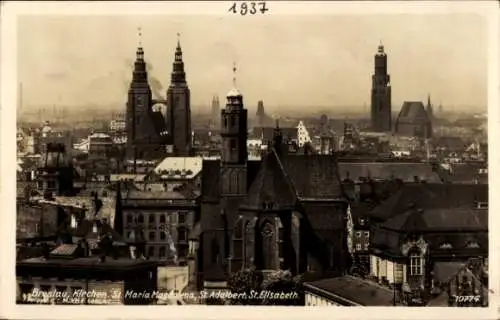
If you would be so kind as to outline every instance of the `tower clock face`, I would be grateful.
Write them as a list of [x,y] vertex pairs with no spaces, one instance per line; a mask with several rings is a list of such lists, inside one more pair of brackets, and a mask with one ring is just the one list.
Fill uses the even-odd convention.
[[141,109],[144,109],[146,105],[146,101],[145,96],[141,95],[137,95],[139,96],[136,96],[136,106]]

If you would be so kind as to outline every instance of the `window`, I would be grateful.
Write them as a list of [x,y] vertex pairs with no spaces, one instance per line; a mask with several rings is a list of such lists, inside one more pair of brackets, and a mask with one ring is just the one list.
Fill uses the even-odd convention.
[[364,226],[365,222],[366,221],[362,218],[360,218],[359,223],[361,226]]
[[228,121],[226,117],[224,117],[224,127],[227,128],[228,126]]
[[236,123],[236,120],[234,116],[231,116],[230,120],[231,126],[232,127],[234,127]]
[[273,229],[274,229],[272,224],[268,222],[263,227],[261,232],[263,247],[263,269],[268,270],[274,270],[276,265],[276,261],[275,257],[276,249],[275,233]]
[[139,214],[138,217],[138,222],[139,224],[143,224],[144,222],[144,216],[141,214]]
[[356,237],[359,238],[361,237],[361,232],[359,231],[357,232],[356,233]]
[[165,259],[166,257],[166,248],[164,247],[160,247],[159,250],[159,259]]
[[181,226],[178,230],[178,241],[187,241],[188,235],[187,237],[187,232],[186,228],[182,227]]
[[369,245],[370,244],[366,243],[364,245],[364,250],[367,251],[369,250]]
[[148,249],[148,257],[149,257],[153,258],[155,255],[155,247],[151,246]]
[[364,234],[364,235],[367,239],[369,236],[369,231],[365,231]]
[[186,213],[184,212],[179,212],[178,217],[178,223],[180,224],[184,224],[186,219]]
[[474,241],[471,241],[466,244],[466,248],[478,248],[480,247],[478,243]]
[[213,238],[211,244],[211,262],[214,264],[218,264],[220,259],[219,248],[217,241],[215,238]]
[[47,183],[47,188],[50,189],[55,189],[56,187],[56,182],[52,180],[49,180]]
[[166,233],[167,232],[163,231],[161,232],[160,233],[160,240],[165,240],[166,238]]
[[149,239],[150,241],[154,241],[156,238],[156,232],[154,231],[150,231],[149,234]]
[[127,214],[127,223],[129,223],[129,224],[133,223],[133,217],[130,213],[128,216]]
[[129,239],[130,239],[132,234],[131,231],[127,231],[126,234],[126,238]]
[[446,242],[440,245],[441,250],[442,249],[452,249],[452,245],[450,243]]
[[423,259],[420,253],[412,253],[410,256],[410,275],[415,276],[419,276],[423,275]]
[[161,214],[163,215],[160,215],[160,223],[165,223],[166,219],[165,220],[165,215]]
[[356,249],[357,251],[361,251],[361,247],[362,249],[361,244],[356,244]]
[[236,148],[236,141],[232,139],[230,141],[230,148],[231,150],[235,150]]
[[149,224],[154,224],[155,222],[155,216],[154,214],[150,214],[148,217],[148,220]]

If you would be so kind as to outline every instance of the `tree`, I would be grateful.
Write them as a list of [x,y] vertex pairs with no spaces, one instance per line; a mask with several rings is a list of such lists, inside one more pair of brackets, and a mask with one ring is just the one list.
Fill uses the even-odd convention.
[[252,292],[260,292],[262,283],[262,276],[261,272],[252,268],[248,268],[250,269],[246,269],[232,273],[228,280],[228,288],[232,294],[237,294],[237,297],[231,298],[231,304],[248,305],[254,305],[260,303],[254,299],[249,298],[253,296]]
[[289,270],[283,271],[280,270],[270,275],[268,279],[262,284],[262,291],[266,293],[265,298],[261,300],[261,304],[266,305],[284,305],[289,306],[300,305],[304,305],[304,295],[302,283],[302,277],[299,275],[294,278]]

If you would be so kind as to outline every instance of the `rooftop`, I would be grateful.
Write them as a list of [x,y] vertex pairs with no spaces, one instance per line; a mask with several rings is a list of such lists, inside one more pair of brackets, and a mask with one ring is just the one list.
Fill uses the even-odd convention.
[[322,294],[328,298],[339,299],[346,305],[369,306],[389,306],[393,305],[394,295],[393,291],[387,288],[370,281],[351,276],[345,276],[341,277],[325,279],[312,282],[305,283],[306,290],[318,294]]

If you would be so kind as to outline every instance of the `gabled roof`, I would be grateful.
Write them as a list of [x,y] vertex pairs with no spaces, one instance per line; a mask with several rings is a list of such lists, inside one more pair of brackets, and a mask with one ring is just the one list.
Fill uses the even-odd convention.
[[286,175],[278,157],[275,151],[273,150],[264,157],[261,167],[250,188],[246,199],[243,204],[251,208],[257,209],[261,209],[263,205],[271,201],[275,207],[287,207],[295,205],[296,198],[295,191]]
[[[217,160],[203,160],[202,167],[202,172],[201,183],[202,181],[201,191],[202,197],[204,201],[213,201],[218,202],[220,199],[220,176],[221,162],[218,158]],[[255,178],[258,172],[261,165],[261,160],[251,160],[247,162],[247,188],[249,189]]]
[[336,158],[332,155],[315,155],[290,155],[282,156],[280,160],[286,175],[290,181],[298,197],[305,199],[339,199],[343,197],[343,193],[339,176]]
[[397,121],[400,122],[430,122],[428,115],[422,102],[418,101],[419,102],[413,101],[405,101],[398,116]]

